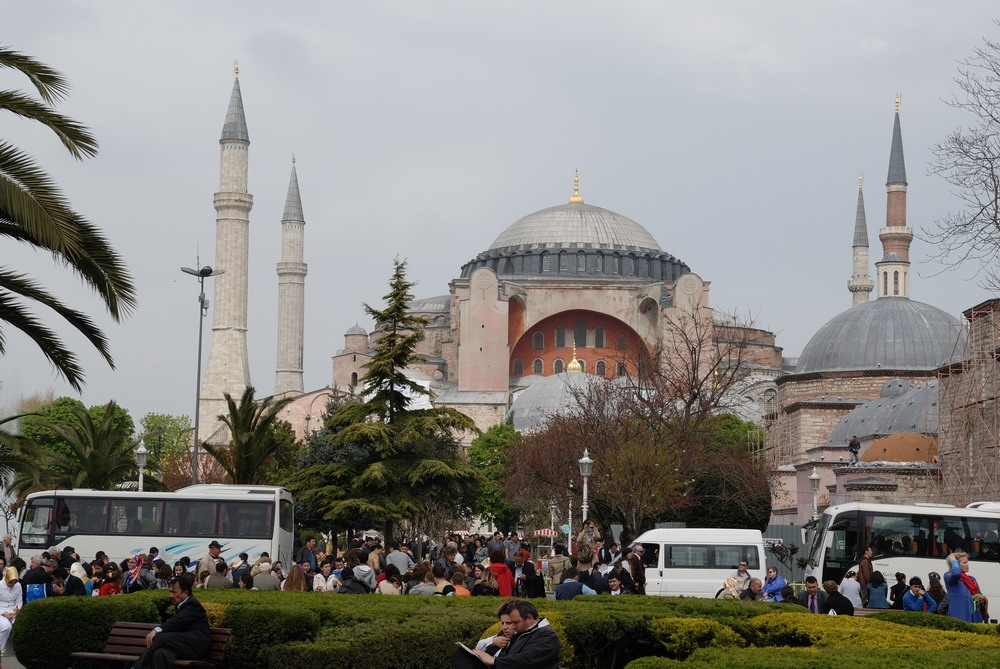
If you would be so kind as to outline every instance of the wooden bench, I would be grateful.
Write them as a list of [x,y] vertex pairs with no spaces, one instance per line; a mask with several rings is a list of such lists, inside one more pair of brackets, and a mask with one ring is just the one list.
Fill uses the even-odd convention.
[[[145,648],[145,636],[158,625],[148,623],[141,623],[120,621],[115,623],[110,633],[103,652],[75,652],[70,655],[74,658],[95,660],[110,664],[118,664],[125,667],[131,667]],[[211,643],[209,652],[205,660],[193,660],[179,659],[174,662],[174,667],[189,667],[195,669],[213,669],[222,662],[227,644],[232,632],[229,628],[210,628],[210,637]]]

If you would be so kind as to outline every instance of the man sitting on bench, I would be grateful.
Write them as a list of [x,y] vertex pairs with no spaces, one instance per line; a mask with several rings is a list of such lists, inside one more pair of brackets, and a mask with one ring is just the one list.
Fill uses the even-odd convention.
[[206,657],[210,649],[210,632],[206,613],[199,601],[192,596],[193,579],[188,573],[178,577],[173,578],[170,584],[170,599],[176,606],[176,611],[173,617],[151,631],[146,637],[145,644],[147,649],[138,659],[133,669],[169,669],[176,659],[186,659],[197,660]]

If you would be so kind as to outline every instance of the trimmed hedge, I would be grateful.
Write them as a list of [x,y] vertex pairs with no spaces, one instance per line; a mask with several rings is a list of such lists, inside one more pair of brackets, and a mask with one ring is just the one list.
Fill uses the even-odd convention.
[[628,664],[626,669],[801,669],[805,667],[812,669],[884,669],[888,667],[993,667],[991,656],[981,650],[956,648],[945,651],[931,651],[915,649],[856,649],[839,647],[835,650],[815,648],[793,648],[700,649],[683,662],[659,658],[648,658]]
[[[775,650],[797,658],[793,666],[828,666],[812,663],[813,656],[829,657],[844,666],[845,650],[857,651],[857,658],[882,657],[882,650],[905,649],[944,660],[962,648],[980,657],[995,654],[1000,645],[995,626],[975,626],[928,614],[902,614],[897,623],[876,618],[816,616],[797,607],[733,600],[591,596],[564,602],[535,599],[534,604],[559,634],[562,644],[562,666],[568,669],[631,667],[635,669],[680,666],[713,666],[756,666],[757,658],[772,658]],[[225,669],[296,668],[447,669],[457,641],[470,645],[496,628],[499,598],[342,596],[316,593],[253,592],[210,590],[196,593],[214,624],[233,628]],[[30,603],[19,615],[11,638],[21,662],[30,669],[71,667],[69,653],[80,650],[100,651],[115,620],[162,622],[171,612],[166,591],[100,598],[53,598]],[[718,664],[718,658],[743,658],[731,665]],[[770,669],[792,664],[765,659]]]

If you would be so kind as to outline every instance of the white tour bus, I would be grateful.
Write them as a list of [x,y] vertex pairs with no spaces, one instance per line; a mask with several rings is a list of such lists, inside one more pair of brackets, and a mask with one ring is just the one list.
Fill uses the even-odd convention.
[[208,544],[215,539],[224,545],[222,556],[229,561],[244,552],[253,559],[263,551],[289,565],[292,550],[294,522],[293,496],[282,487],[203,484],[184,488],[174,492],[141,492],[101,491],[86,489],[44,491],[30,494],[18,515],[18,552],[25,560],[54,546],[72,546],[83,561],[93,559],[97,551],[103,551],[116,562],[155,546],[169,564],[186,555],[196,562],[206,555]]
[[976,578],[984,594],[1000,602],[1000,502],[980,502],[964,507],[936,504],[893,505],[866,503],[849,503],[826,508],[819,521],[808,557],[815,577],[821,582],[831,579],[839,584],[848,570],[856,570],[865,545],[873,546],[873,568],[883,573],[890,588],[896,582],[894,574],[901,571],[908,578],[919,575],[926,588],[929,572],[936,572],[943,575],[949,568],[944,559],[952,551],[962,549],[970,555],[970,574]]
[[735,573],[741,560],[747,560],[750,574],[763,580],[765,569],[765,556],[761,531],[756,530],[713,528],[662,528],[644,532],[632,545],[643,545],[647,595],[684,596],[715,598],[722,593],[725,579]]

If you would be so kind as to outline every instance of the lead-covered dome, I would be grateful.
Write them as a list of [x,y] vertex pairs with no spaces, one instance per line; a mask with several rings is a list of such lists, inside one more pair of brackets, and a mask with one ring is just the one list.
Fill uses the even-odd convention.
[[680,276],[691,271],[687,265],[663,250],[649,231],[634,220],[604,208],[585,204],[576,192],[569,203],[548,208],[523,217],[505,229],[488,248],[463,266],[461,276],[467,279],[477,268],[486,267],[505,278],[609,279],[649,281],[674,281]]
[[562,248],[566,246],[588,246],[592,248],[626,251],[663,251],[649,232],[637,222],[615,212],[599,207],[580,203],[555,206],[524,216],[501,233],[489,248],[495,250],[522,247],[549,248]]
[[855,306],[837,315],[821,327],[804,348],[795,371],[796,374],[820,372],[875,369],[929,371],[948,363],[962,359],[965,355],[966,335],[958,319],[931,305],[899,297],[885,297]]

